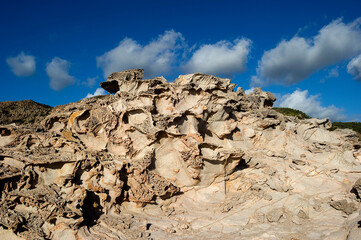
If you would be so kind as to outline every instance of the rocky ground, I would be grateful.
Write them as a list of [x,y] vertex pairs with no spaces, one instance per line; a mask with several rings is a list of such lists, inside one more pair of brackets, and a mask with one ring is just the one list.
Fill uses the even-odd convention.
[[355,132],[346,129],[330,131],[331,125],[328,119],[300,119],[284,115],[272,109],[274,95],[256,88],[253,93],[246,94],[240,87],[235,92],[230,80],[202,74],[182,75],[170,84],[162,77],[142,81],[143,70],[131,70],[112,74],[100,85],[112,94],[82,100],[78,102],[56,107],[39,124],[25,125],[0,125],[0,239],[288,239],[345,239],[352,240],[361,239],[361,178],[361,144]]

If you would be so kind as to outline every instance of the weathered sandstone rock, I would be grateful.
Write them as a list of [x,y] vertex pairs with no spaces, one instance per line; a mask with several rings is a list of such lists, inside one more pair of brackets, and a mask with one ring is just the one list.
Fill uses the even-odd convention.
[[112,94],[55,107],[40,125],[27,126],[5,125],[0,126],[0,239],[219,239],[355,239],[360,235],[359,226],[361,206],[360,202],[361,152],[357,136],[349,131],[328,131],[331,125],[328,119],[314,119],[302,120],[292,117],[287,117],[273,110],[274,95],[258,88],[248,95],[240,88],[234,91],[235,85],[230,80],[198,73],[179,76],[174,82],[168,82],[162,77],[143,81],[143,70],[136,69],[112,74],[100,85]]

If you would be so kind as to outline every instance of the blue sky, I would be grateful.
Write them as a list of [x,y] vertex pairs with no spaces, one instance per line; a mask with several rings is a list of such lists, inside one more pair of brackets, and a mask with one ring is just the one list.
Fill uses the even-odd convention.
[[30,99],[53,106],[77,101],[87,96],[104,93],[98,87],[109,72],[133,68],[145,68],[146,77],[164,76],[171,82],[180,74],[202,72],[231,78],[233,82],[246,90],[259,86],[274,93],[278,98],[276,105],[300,109],[315,117],[329,117],[335,121],[361,121],[361,19],[361,1],[256,1],[133,1],[102,1],[98,0],[78,1],[29,1],[5,0],[0,2],[0,53],[1,101]]

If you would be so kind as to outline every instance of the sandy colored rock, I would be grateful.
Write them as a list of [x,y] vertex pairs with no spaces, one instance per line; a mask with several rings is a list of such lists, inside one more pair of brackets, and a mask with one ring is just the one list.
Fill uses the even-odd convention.
[[353,186],[352,190],[356,195],[358,199],[361,199],[361,178],[359,178],[355,183]]
[[270,222],[278,222],[283,215],[283,210],[280,208],[275,208],[277,209],[272,209],[267,215],[267,220]]
[[353,213],[353,212],[357,210],[357,209],[354,203],[350,203],[346,201],[348,200],[340,200],[338,201],[333,201],[330,203],[330,207],[331,206],[337,210],[343,211],[345,213],[349,215]]
[[359,233],[357,223],[360,216],[360,199],[361,153],[358,140],[350,131],[341,130],[329,131],[331,124],[328,119],[312,119],[300,120],[294,117],[287,117],[272,109],[275,96],[257,87],[252,93],[246,94],[241,87],[234,91],[235,86],[229,80],[199,73],[179,76],[174,82],[168,82],[162,77],[143,80],[143,70],[135,69],[112,74],[100,85],[112,94],[85,99],[75,103],[54,107],[39,125],[0,125],[0,235],[10,239],[234,239],[347,239],[356,239]]

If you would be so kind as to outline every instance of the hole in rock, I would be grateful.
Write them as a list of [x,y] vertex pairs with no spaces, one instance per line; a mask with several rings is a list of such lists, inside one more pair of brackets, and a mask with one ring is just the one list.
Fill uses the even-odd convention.
[[38,165],[39,167],[43,167],[45,169],[51,169],[55,170],[60,169],[68,162],[57,162],[53,163],[43,163]]
[[236,167],[234,171],[236,172],[237,171],[241,171],[249,167],[249,166],[246,162],[246,160],[242,158]]
[[99,196],[95,194],[96,193],[87,190],[86,192],[86,196],[84,200],[82,208],[83,212],[83,217],[84,219],[83,224],[89,227],[95,225],[97,220],[98,220],[103,213],[102,209],[104,208],[100,205],[100,200]]
[[[152,110],[150,112],[152,116],[157,115],[159,113],[156,107],[152,108]],[[155,103],[152,104],[155,106]]]
[[356,195],[356,198],[360,200],[361,198],[361,196],[359,196],[358,191],[354,188],[352,188],[350,192]]
[[12,230],[14,230],[14,232],[24,232],[28,230],[24,225],[26,224],[26,220],[24,223],[21,223],[15,227],[17,228]]
[[157,144],[160,144],[162,139],[164,138],[168,138],[168,136],[167,132],[163,131],[160,131],[156,133],[157,140],[156,141]]
[[[163,196],[159,196],[159,198],[163,200],[170,199],[171,197],[183,195],[185,193],[181,190],[177,191],[179,192],[168,192],[164,195]],[[163,190],[166,191],[170,188],[168,187],[167,187]]]
[[269,100],[265,100],[264,103],[264,107],[272,107],[273,106],[273,102]]
[[82,169],[77,169],[75,173],[75,175],[73,179],[72,180],[73,183],[77,185],[82,185],[83,183],[82,179],[81,178],[82,175],[85,171]]
[[128,114],[124,114],[123,119],[122,120],[124,124],[128,124],[129,123],[129,119]]
[[80,121],[83,121],[90,117],[90,114],[88,110],[86,111],[82,114],[80,114],[82,115],[78,117],[79,122]]
[[198,121],[198,130],[201,136],[204,138],[204,136],[207,131],[207,122],[201,119],[197,119]]
[[2,195],[15,189],[17,189],[18,185],[19,181],[20,183],[21,176],[15,176],[5,179],[0,179],[0,197],[2,197]]
[[55,117],[51,118],[51,119],[47,121],[46,126],[47,130],[51,129],[56,124],[54,123],[58,123],[60,122],[60,118],[56,117]]
[[11,135],[11,131],[5,128],[0,128],[0,135],[3,136],[7,136]]
[[23,181],[26,181],[29,187],[29,189],[34,189],[39,182],[39,175],[34,171],[30,171],[29,173],[24,176],[23,177]]
[[116,203],[121,204],[122,202],[127,200],[127,194],[126,194],[129,190],[130,188],[128,184],[127,185],[128,179],[127,169],[124,166],[120,171],[120,179],[123,183],[122,191],[120,196],[116,198]]
[[161,89],[156,89],[155,88],[154,93],[158,95],[162,93],[164,91]]
[[151,162],[149,166],[148,167],[149,172],[150,171],[155,169],[156,168],[155,163],[155,159],[154,154],[151,159]]
[[111,81],[103,82],[100,84],[102,88],[103,88],[110,93],[114,94],[115,93],[119,91],[119,85],[117,80],[115,80]]
[[51,224],[54,224],[55,226],[57,219],[55,218],[53,218],[49,220],[50,225]]

